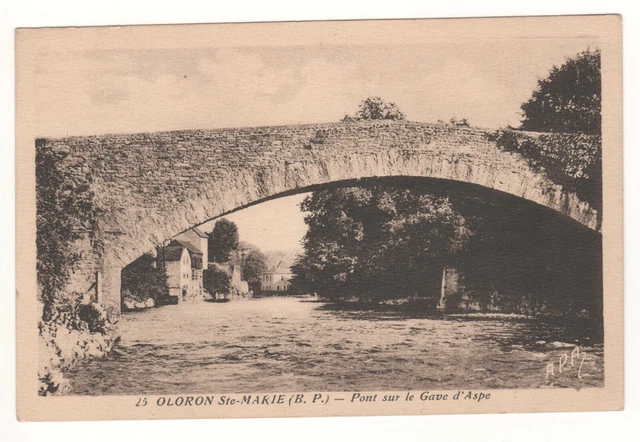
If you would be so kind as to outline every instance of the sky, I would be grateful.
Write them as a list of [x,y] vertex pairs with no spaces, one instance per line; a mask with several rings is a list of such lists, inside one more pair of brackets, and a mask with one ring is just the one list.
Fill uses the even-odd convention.
[[[237,224],[240,240],[257,246],[263,251],[290,251],[300,252],[302,248],[300,243],[307,229],[303,219],[304,215],[299,206],[302,201],[309,193],[302,193],[296,195],[279,198],[255,205],[229,214],[223,217]],[[216,219],[200,226],[204,231],[212,231]]]
[[588,39],[524,39],[520,40],[445,42],[410,44],[314,45],[266,47],[255,46],[176,49],[123,49],[62,51],[50,50],[41,54],[35,69],[38,88],[36,135],[46,137],[159,131],[166,130],[294,124],[338,121],[347,113],[354,113],[362,100],[369,96],[379,96],[396,103],[411,121],[435,122],[439,119],[466,118],[475,126],[491,128],[519,124],[520,104],[529,98],[538,78],[545,76],[553,65],[593,45]]
[[[266,45],[216,46],[216,41],[203,41],[199,47],[150,49],[49,48],[38,55],[35,73],[37,87],[36,136],[53,137],[174,130],[332,122],[338,121],[347,113],[353,114],[364,97],[377,96],[395,102],[411,121],[429,122],[466,118],[473,126],[495,128],[520,124],[520,104],[529,98],[539,78],[545,77],[553,66],[588,48],[595,49],[598,43],[588,36],[583,38],[531,38],[445,39],[412,41],[400,43],[373,40],[351,44],[327,44],[323,41]],[[238,225],[241,239],[266,250],[299,249],[305,226],[298,205],[304,196],[298,195],[261,204],[226,216]]]

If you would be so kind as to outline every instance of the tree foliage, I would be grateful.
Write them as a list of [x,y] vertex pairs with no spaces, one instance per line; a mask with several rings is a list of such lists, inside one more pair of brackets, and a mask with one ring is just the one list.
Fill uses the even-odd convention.
[[239,236],[237,227],[235,223],[224,218],[223,218],[216,222],[213,230],[209,235],[208,248],[209,261],[220,263],[229,261],[232,252],[238,249],[239,241]]
[[137,301],[144,301],[149,298],[153,299],[156,305],[164,300],[168,297],[168,278],[162,260],[156,260],[154,256],[150,253],[146,253],[124,268],[121,273],[122,302],[125,298],[125,294]]
[[267,269],[267,258],[260,250],[252,249],[245,256],[243,268],[243,277],[252,289],[260,288],[261,277],[262,273]]
[[578,133],[596,135],[601,133],[601,75],[600,71],[601,55],[599,50],[591,51],[587,50],[572,58],[568,58],[564,64],[559,67],[554,66],[547,77],[538,81],[538,85],[531,98],[521,106],[523,117],[521,124],[521,129],[529,131],[547,132]]
[[382,186],[342,188],[315,192],[302,202],[302,210],[309,212],[305,219],[308,229],[303,241],[304,252],[293,265],[294,285],[302,287],[310,287],[322,297],[332,299],[356,298],[374,300],[418,296],[436,299],[439,294],[440,275],[444,266],[453,262],[466,247],[470,234],[463,217],[454,211],[447,198],[434,196],[425,191],[418,192]]
[[359,108],[353,117],[346,115],[342,120],[343,122],[369,120],[405,120],[406,118],[404,113],[399,110],[395,103],[386,101],[379,97],[369,97],[361,102]]
[[206,291],[212,295],[221,294],[229,294],[231,289],[230,285],[231,279],[226,271],[213,267],[203,271],[203,286]]

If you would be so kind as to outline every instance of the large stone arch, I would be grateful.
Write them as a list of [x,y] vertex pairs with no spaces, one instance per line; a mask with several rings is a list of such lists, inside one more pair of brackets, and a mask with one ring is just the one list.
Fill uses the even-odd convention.
[[526,160],[517,154],[501,151],[487,136],[487,132],[479,129],[405,122],[364,122],[315,125],[171,132],[165,133],[83,137],[46,141],[56,148],[67,150],[72,158],[81,157],[83,166],[92,174],[96,206],[101,210],[97,233],[105,246],[99,251],[87,248],[87,241],[77,243],[83,254],[83,266],[74,273],[72,284],[80,290],[91,284],[98,273],[102,276],[98,281],[101,301],[112,309],[119,311],[120,270],[131,261],[180,232],[238,208],[283,193],[339,181],[376,177],[421,177],[457,181],[478,185],[522,198],[552,209],[594,230],[598,229],[597,212],[585,202],[530,168]]

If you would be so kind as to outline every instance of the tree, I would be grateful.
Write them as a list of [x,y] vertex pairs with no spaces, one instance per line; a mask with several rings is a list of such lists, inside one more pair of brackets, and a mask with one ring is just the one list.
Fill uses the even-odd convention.
[[208,249],[209,259],[213,262],[227,262],[230,258],[232,252],[238,248],[239,242],[239,236],[237,227],[235,223],[224,218],[216,222],[213,231],[209,234]]
[[252,290],[259,289],[261,280],[262,273],[266,270],[267,266],[266,262],[267,258],[260,250],[254,249],[249,251],[245,257],[243,267],[243,277],[248,283]]
[[[123,292],[137,301],[144,301],[149,298],[153,299],[156,304],[164,299],[168,296],[168,282],[166,273],[164,267],[164,263],[159,259],[156,265],[156,258],[150,253],[146,253],[125,267],[121,273],[121,287]],[[124,302],[124,295],[121,300]]]
[[447,198],[431,194],[425,189],[406,189],[380,185],[376,186],[344,188],[315,192],[304,200],[300,208],[309,214],[304,219],[309,228],[303,240],[304,252],[293,265],[294,285],[307,288],[325,298],[340,299],[352,298],[374,300],[417,296],[434,300],[438,299],[443,267],[455,263],[456,257],[464,251],[470,234],[463,217],[455,211]]
[[393,102],[387,102],[379,97],[371,97],[362,101],[354,117],[347,115],[342,119],[342,122],[368,120],[406,120],[405,116]]
[[211,268],[203,271],[203,286],[205,290],[214,296],[218,294],[228,294],[230,291],[230,277],[226,271],[216,268]]
[[578,54],[573,58],[569,58],[559,67],[554,67],[546,78],[538,80],[538,85],[531,98],[521,106],[523,117],[521,124],[521,129],[529,131],[573,133],[580,133],[596,135],[601,133],[601,57],[600,50],[592,51],[588,50]]

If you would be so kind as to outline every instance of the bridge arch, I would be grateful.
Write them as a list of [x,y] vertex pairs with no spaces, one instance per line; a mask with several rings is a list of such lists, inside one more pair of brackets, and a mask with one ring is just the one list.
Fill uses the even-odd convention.
[[84,265],[73,275],[71,284],[79,291],[91,285],[99,273],[99,299],[110,309],[119,311],[120,270],[143,253],[152,249],[178,233],[235,210],[282,194],[295,193],[336,182],[348,182],[377,177],[416,177],[454,181],[480,186],[528,200],[556,211],[593,230],[598,230],[597,212],[588,204],[530,167],[525,159],[516,154],[501,151],[482,129],[416,123],[384,121],[372,122],[175,132],[74,138],[46,141],[55,148],[64,150],[92,174],[95,205],[100,208],[97,233],[105,247],[99,252],[79,241],[78,247],[83,254]]

